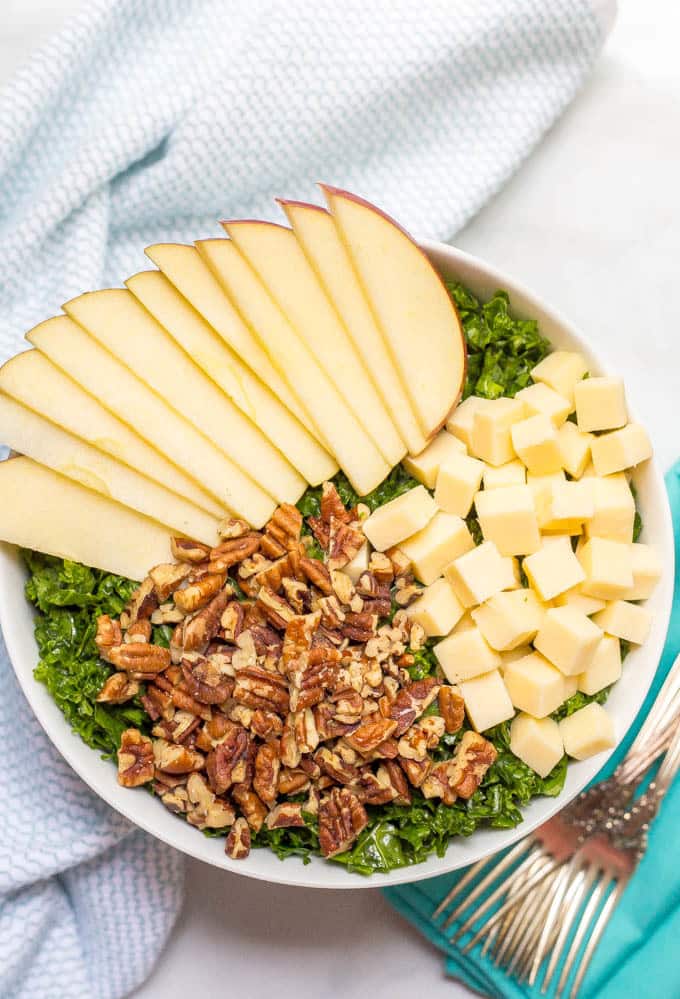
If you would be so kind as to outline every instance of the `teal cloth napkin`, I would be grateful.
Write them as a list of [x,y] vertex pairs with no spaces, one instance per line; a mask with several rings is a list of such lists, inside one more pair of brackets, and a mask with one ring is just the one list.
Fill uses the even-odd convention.
[[[595,955],[581,991],[581,999],[620,999],[624,995],[670,999],[680,996],[680,963],[676,954],[680,937],[680,867],[676,833],[680,827],[680,781],[676,781],[650,831],[648,849],[609,925]],[[478,946],[473,953],[464,955],[448,941],[430,919],[432,912],[464,872],[459,871],[449,875],[384,890],[388,901],[446,955],[446,972],[485,996],[518,999],[540,996],[540,990],[527,988],[494,967],[491,960],[480,955]],[[627,749],[680,649],[680,465],[679,461],[666,475],[675,531],[675,591],[672,615],[665,650],[651,690],[629,735],[595,780],[600,779],[612,771]]]

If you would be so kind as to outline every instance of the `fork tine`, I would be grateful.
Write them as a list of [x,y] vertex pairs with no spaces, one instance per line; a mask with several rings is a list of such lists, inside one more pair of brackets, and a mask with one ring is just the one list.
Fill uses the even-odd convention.
[[[512,949],[517,937],[525,927],[527,921],[531,916],[537,900],[537,895],[535,891],[526,895],[509,913],[509,919],[505,921],[503,928],[499,936],[494,956],[494,966],[500,966],[507,953]],[[542,881],[537,889],[542,888]]]
[[589,891],[595,877],[595,868],[586,867],[579,870],[566,895],[561,916],[562,920],[556,943],[552,951],[544,980],[541,989],[542,994],[547,993],[574,921],[582,904],[583,899]]
[[576,999],[581,985],[598,944],[611,916],[625,889],[627,881],[621,880],[607,898],[600,912],[585,949],[570,994],[570,999]]
[[558,917],[574,873],[575,861],[573,857],[568,864],[561,868],[555,882],[555,891],[549,906],[534,953],[528,979],[528,983],[531,988],[535,985],[540,966],[544,958],[557,923]]
[[507,968],[508,974],[514,974],[521,980],[525,977],[526,971],[530,965],[532,953],[554,893],[555,884],[560,882],[561,870],[557,869],[543,879],[534,896],[533,904],[529,909]]
[[[543,850],[540,845],[535,844],[526,856],[507,878],[500,883],[486,900],[475,911],[470,914],[459,932],[463,932],[466,928],[488,909],[504,891],[507,885],[511,884],[524,873],[526,868],[530,868],[538,856]],[[458,905],[443,924],[442,929],[446,929],[467,911],[470,905],[478,899],[480,895],[498,879],[498,869],[494,868],[476,887],[465,900]]]
[[[470,913],[456,932],[450,938],[452,942],[462,935],[493,905],[513,886],[525,877],[530,877],[536,865],[541,863],[543,851],[541,847],[537,845],[508,877],[497,884],[491,894],[487,896],[477,909]],[[447,921],[447,926],[451,923],[455,915],[466,910],[467,906],[461,905]],[[507,904],[503,911],[507,911]]]
[[487,874],[465,899],[449,916],[442,926],[442,930],[446,929],[460,914],[463,910],[485,891],[487,887],[515,861],[533,847],[533,844],[528,838],[519,842],[502,860],[494,864],[494,858],[481,860],[471,868],[448,894],[435,911],[432,918],[437,918],[477,875],[488,866],[489,870]]
[[599,880],[597,881],[582,913],[563,966],[556,992],[556,999],[561,999],[575,961],[579,953],[587,932],[602,901],[615,882],[607,877],[604,872],[600,872]]

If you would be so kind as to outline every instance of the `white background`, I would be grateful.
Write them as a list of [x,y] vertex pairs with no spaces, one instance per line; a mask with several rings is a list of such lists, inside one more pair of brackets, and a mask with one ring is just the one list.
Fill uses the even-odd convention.
[[[626,378],[630,397],[650,430],[664,470],[680,455],[680,88],[680,4],[675,0],[623,0],[618,22],[590,84],[520,173],[456,240],[457,245],[507,269],[572,319]],[[345,999],[402,997],[416,990],[430,999],[459,999],[466,991],[444,978],[439,955],[391,911],[376,890],[329,894],[266,885],[187,862],[187,901],[172,939],[153,976],[136,994],[136,999],[181,999],[188,995],[211,999],[228,995],[285,999]],[[0,86],[17,66],[72,13],[84,5],[84,0],[0,0]]]

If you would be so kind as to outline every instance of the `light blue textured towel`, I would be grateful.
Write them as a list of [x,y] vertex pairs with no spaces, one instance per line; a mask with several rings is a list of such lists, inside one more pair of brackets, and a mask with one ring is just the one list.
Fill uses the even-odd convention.
[[[420,235],[448,238],[503,184],[575,95],[595,61],[613,13],[614,0],[421,0],[330,0],[277,2],[220,0],[96,0],[24,68],[0,100],[0,360],[23,348],[22,333],[83,290],[114,284],[147,264],[141,249],[151,242],[215,236],[218,217],[275,217],[274,195],[317,201],[317,179],[355,190],[381,205]],[[0,736],[7,759],[0,772],[3,821],[0,839],[0,995],[5,999],[113,999],[130,991],[149,971],[171,929],[181,901],[181,863],[175,853],[134,830],[93,796],[50,747],[19,692],[3,651],[0,660]]]

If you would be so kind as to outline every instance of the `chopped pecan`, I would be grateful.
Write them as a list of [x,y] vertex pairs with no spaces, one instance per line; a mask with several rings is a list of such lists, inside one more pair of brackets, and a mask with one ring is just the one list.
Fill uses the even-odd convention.
[[292,621],[296,615],[291,607],[285,599],[266,586],[262,586],[257,595],[257,605],[262,611],[270,623],[276,628],[284,630],[288,622]]
[[320,741],[325,741],[334,738],[344,736],[357,727],[357,722],[351,723],[344,723],[337,720],[335,716],[335,705],[327,701],[323,701],[312,709]]
[[[423,679],[415,681],[401,690],[394,701],[385,705],[389,717],[397,722],[397,727],[394,734],[398,737],[402,735],[436,698],[440,688],[440,682],[434,677],[427,677]],[[381,702],[381,711],[383,706]]]
[[311,709],[306,709],[302,711],[288,713],[284,723],[281,737],[280,748],[281,761],[286,767],[295,768],[299,765],[302,755],[313,751],[318,745],[319,739],[314,715]]
[[410,783],[415,787],[420,787],[428,775],[431,764],[431,760],[427,759],[420,761],[399,757],[398,762],[406,775]]
[[324,773],[335,781],[341,784],[350,784],[358,780],[359,772],[356,766],[346,763],[338,752],[326,747],[322,747],[314,754],[314,759]]
[[169,742],[165,739],[154,739],[153,746],[153,754],[156,767],[160,770],[170,774],[186,774],[202,768],[205,760],[201,753],[186,746]]
[[354,725],[359,722],[363,714],[364,702],[359,692],[350,688],[337,691],[328,698],[334,705],[334,716],[335,720],[342,724],[347,724]]
[[125,787],[137,787],[152,780],[154,776],[154,752],[151,739],[144,735],[136,729],[131,728],[124,731],[121,736],[121,743],[118,752],[118,783]]
[[345,737],[346,743],[363,755],[367,755],[371,753],[395,732],[397,724],[393,719],[377,718],[375,720],[371,719],[363,723],[350,734]]
[[280,772],[277,785],[277,793],[284,795],[296,794],[306,789],[310,783],[310,778],[301,768],[283,768]]
[[235,820],[235,812],[231,805],[227,802],[218,798],[210,789],[202,776],[196,773],[192,773],[187,782],[186,789],[189,801],[193,807],[188,809],[187,818],[188,822],[200,829],[211,828],[220,829],[232,825]]
[[180,786],[174,789],[166,788],[161,783],[154,784],[154,792],[159,795],[162,803],[168,810],[175,814],[186,814],[188,807],[188,796],[186,788]]
[[237,818],[230,830],[226,840],[225,849],[226,854],[232,859],[236,860],[245,859],[249,855],[251,846],[251,838],[250,829],[247,822],[244,818]]
[[253,710],[250,726],[252,732],[260,738],[264,740],[280,736],[283,730],[283,723],[280,717],[273,712],[261,709]]
[[389,588],[393,581],[394,577],[394,568],[390,559],[386,554],[375,551],[370,554],[368,570],[380,584],[385,585]]
[[239,670],[236,674],[236,680],[233,695],[236,700],[254,709],[261,709],[279,714],[283,714],[289,710],[289,695],[285,679],[281,676],[267,671],[258,666],[254,666]]
[[397,579],[395,597],[395,602],[399,607],[404,608],[410,605],[422,592],[422,587],[417,585],[408,577],[401,577]]
[[423,732],[427,741],[427,748],[431,750],[437,747],[445,731],[445,720],[440,716],[436,715],[432,715],[420,719],[414,727]]
[[250,746],[248,734],[245,729],[234,723],[229,723],[229,727],[221,740],[209,754],[206,759],[206,769],[211,788],[218,795],[224,794],[232,785],[242,783],[247,773],[247,758]]
[[179,710],[175,712],[171,720],[163,720],[154,726],[152,733],[155,736],[177,743],[186,742],[187,738],[193,733],[200,724],[200,719],[196,717],[188,712]]
[[183,626],[182,643],[185,651],[204,651],[211,639],[219,632],[221,616],[230,598],[228,590],[221,590],[210,602],[210,603],[191,618],[186,619]]
[[220,622],[222,631],[222,636],[226,641],[235,643],[239,637],[243,629],[244,617],[244,610],[238,600],[232,600],[227,605],[221,616]]
[[233,566],[251,557],[259,550],[262,536],[258,533],[250,533],[240,537],[226,540],[210,551],[210,567],[212,572],[224,572]]
[[345,507],[334,483],[327,481],[322,484],[322,493],[320,503],[320,512],[323,522],[330,523],[333,518],[340,521],[347,521],[351,519],[351,514]]
[[162,563],[151,569],[149,575],[153,583],[154,587],[159,603],[165,602],[174,591],[189,574],[191,570],[191,566],[186,563]]
[[300,569],[307,581],[321,591],[324,595],[330,595],[333,591],[329,569],[319,560],[302,556],[299,560]]
[[328,796],[322,799],[319,806],[319,839],[322,856],[331,857],[346,851],[368,824],[368,816],[365,809],[355,794],[345,788],[333,788]]
[[175,590],[173,597],[175,604],[186,614],[192,613],[206,606],[213,597],[221,590],[225,583],[225,574],[215,573],[208,573],[199,580],[185,587]]
[[145,675],[160,673],[167,669],[171,662],[169,650],[149,643],[124,643],[109,650],[108,659],[117,669],[126,671],[135,679],[141,674]]
[[308,797],[303,806],[303,812],[306,812],[314,816],[317,816],[319,811],[320,797],[320,792],[316,786],[312,785],[309,789]]
[[302,526],[302,514],[292,504],[282,504],[275,512],[265,528],[265,535],[262,541],[262,550],[270,557],[277,558],[285,554],[287,550],[296,547],[299,540]]
[[343,636],[357,642],[366,642],[374,636],[377,629],[378,619],[378,615],[369,611],[363,611],[359,613],[347,612],[342,629]]
[[459,744],[453,759],[453,764],[450,776],[450,784],[456,794],[465,799],[470,798],[478,788],[487,771],[497,758],[497,751],[491,742],[474,731],[466,731]]
[[255,760],[255,774],[253,780],[253,788],[264,803],[270,807],[276,802],[278,777],[281,764],[278,753],[270,742],[259,747]]
[[[350,577],[344,572],[340,570],[334,570],[331,574],[331,582],[333,591],[341,605],[350,605],[355,594],[355,587]],[[352,611],[355,608],[351,607]]]
[[296,669],[301,665],[305,666],[308,661],[308,654],[311,647],[312,636],[319,619],[319,614],[293,617],[286,625],[281,655],[281,671],[288,676],[291,670]]
[[395,578],[406,576],[411,573],[412,567],[412,560],[398,547],[394,546],[384,553],[391,563]]
[[438,702],[441,715],[444,720],[446,732],[452,734],[458,732],[462,726],[465,715],[465,703],[463,697],[458,693],[451,686],[443,685],[440,690],[438,696]]
[[110,649],[121,644],[123,640],[121,625],[119,621],[113,619],[108,615],[100,615],[97,619],[97,626],[95,638],[95,643],[101,657],[108,660]]
[[324,627],[331,630],[339,629],[343,626],[346,617],[346,613],[343,609],[337,597],[333,594],[323,597],[318,600],[317,605],[321,613],[321,622]]
[[425,778],[421,785],[421,790],[425,798],[440,797],[445,805],[452,805],[458,797],[454,786],[453,777],[454,762],[451,758],[431,765]]
[[402,769],[395,761],[390,759],[385,761],[378,769],[377,774],[381,780],[381,772],[384,771],[396,793],[396,795],[393,800],[396,805],[410,805],[412,799],[406,778]]
[[170,693],[161,689],[155,685],[149,684],[146,688],[146,692],[141,699],[143,705],[152,720],[156,721],[161,718],[168,720],[174,715],[175,709]]
[[356,523],[339,523],[336,519],[332,519],[330,526],[328,548],[328,558],[327,563],[330,570],[341,569],[350,562],[359,552],[365,542],[365,538],[362,528]]
[[362,803],[374,805],[381,805],[394,801],[398,793],[392,784],[388,773],[383,768],[379,768],[378,772],[374,774],[369,768],[365,767],[360,772],[358,777],[351,785],[351,789]]
[[307,584],[292,578],[282,578],[282,585],[286,599],[295,612],[300,615],[308,613],[311,608],[311,592]]
[[126,610],[129,617],[129,622],[128,626],[140,618],[149,618],[154,610],[158,605],[158,599],[154,587],[153,581],[149,575],[133,593]]
[[239,538],[248,533],[250,529],[248,524],[243,520],[235,518],[224,518],[218,525],[218,537],[223,541]]
[[224,674],[218,656],[212,656],[208,657],[192,654],[183,658],[181,666],[188,693],[199,703],[211,705],[224,703],[231,694],[234,688],[234,682]]
[[125,636],[125,641],[131,643],[150,642],[152,634],[152,627],[150,619],[140,619],[130,624]]
[[415,724],[400,737],[398,744],[399,755],[403,758],[420,762],[426,759],[427,755],[428,743],[427,734]]
[[270,811],[265,820],[265,824],[269,829],[295,827],[303,827],[305,823],[302,813],[302,806],[300,803],[284,802],[277,805]]
[[193,714],[206,720],[210,719],[210,707],[199,703],[194,699],[184,690],[168,681],[165,677],[157,676],[154,683],[162,690],[168,693],[175,707]]
[[261,801],[256,793],[243,785],[237,784],[233,789],[232,794],[232,798],[240,808],[242,813],[251,829],[256,832],[260,830],[267,814],[266,806]]
[[177,561],[191,563],[197,563],[205,561],[210,557],[210,547],[204,544],[190,539],[178,537],[171,538],[171,548],[173,556]]
[[136,696],[139,691],[139,684],[129,678],[128,674],[124,672],[117,672],[108,677],[97,697],[96,700],[103,703],[122,704]]

